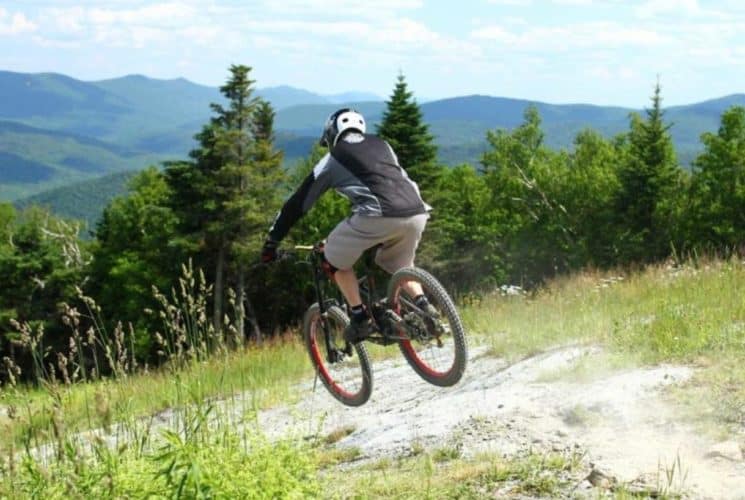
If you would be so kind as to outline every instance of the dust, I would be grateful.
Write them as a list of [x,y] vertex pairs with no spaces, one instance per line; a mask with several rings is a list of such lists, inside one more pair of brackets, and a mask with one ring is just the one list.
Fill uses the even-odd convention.
[[359,460],[366,461],[411,454],[415,448],[437,447],[456,442],[465,456],[487,451],[508,457],[519,455],[527,450],[564,451],[574,450],[585,454],[585,461],[592,470],[602,470],[621,484],[644,483],[659,491],[683,491],[695,498],[745,498],[745,459],[710,452],[718,445],[678,417],[664,396],[666,387],[687,381],[694,374],[691,367],[667,365],[616,371],[599,370],[598,378],[583,381],[558,379],[546,380],[545,372],[567,372],[577,363],[590,361],[602,351],[597,347],[571,346],[542,353],[512,364],[487,356],[483,348],[472,349],[468,369],[460,385],[444,389],[432,386],[419,379],[403,360],[374,360],[374,392],[367,404],[359,408],[345,407],[332,398],[318,382],[314,393],[312,381],[302,388],[308,395],[295,405],[261,412],[258,419],[266,433],[281,435],[292,429],[311,435],[326,435],[340,428],[355,429],[338,442],[337,446],[357,447],[361,452]]

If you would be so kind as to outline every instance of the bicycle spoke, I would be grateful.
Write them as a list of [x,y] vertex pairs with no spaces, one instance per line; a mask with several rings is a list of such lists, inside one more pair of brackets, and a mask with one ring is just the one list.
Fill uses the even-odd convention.
[[[397,272],[392,278],[389,286],[388,301],[391,306],[402,319],[401,328],[409,339],[400,342],[401,351],[411,366],[422,378],[435,385],[449,386],[459,382],[465,369],[466,361],[466,349],[465,334],[454,304],[437,280],[423,270],[416,268],[407,268]],[[411,295],[412,283],[418,284],[424,292],[429,306],[421,308],[416,306]]]
[[[343,344],[343,331],[348,321],[345,314],[337,307],[330,308],[325,319],[321,317],[318,307],[314,305],[306,314],[304,329],[304,336],[309,353],[318,375],[324,385],[335,398],[347,405],[356,406],[364,404],[370,396],[372,388],[372,377],[369,359],[363,345],[355,345],[352,355],[345,354],[340,348]],[[332,350],[327,349],[326,334],[324,327],[324,322],[329,331]]]

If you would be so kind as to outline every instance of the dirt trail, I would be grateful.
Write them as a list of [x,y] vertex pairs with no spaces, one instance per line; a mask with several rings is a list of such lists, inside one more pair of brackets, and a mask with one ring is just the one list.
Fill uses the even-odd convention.
[[487,450],[507,456],[516,455],[529,449],[547,451],[577,450],[586,454],[585,461],[613,478],[626,483],[642,477],[648,485],[672,483],[673,488],[681,488],[694,498],[745,498],[745,460],[736,454],[738,444],[743,445],[743,435],[733,441],[735,453],[718,453],[716,444],[677,419],[662,397],[665,386],[682,382],[691,377],[693,370],[683,366],[663,366],[622,371],[599,377],[591,382],[575,382],[558,379],[547,380],[546,372],[557,373],[576,364],[582,357],[597,352],[598,348],[568,347],[539,355],[508,365],[502,360],[486,356],[483,349],[472,349],[466,376],[457,387],[445,389],[432,386],[419,379],[402,359],[374,361],[375,386],[371,400],[362,408],[347,408],[335,401],[318,382],[315,394],[310,383],[304,389],[308,396],[295,405],[262,412],[258,418],[266,433],[281,435],[292,429],[307,434],[325,434],[347,427],[355,430],[336,445],[360,448],[363,460],[410,454],[413,446],[436,448],[450,443],[458,445],[465,456]]

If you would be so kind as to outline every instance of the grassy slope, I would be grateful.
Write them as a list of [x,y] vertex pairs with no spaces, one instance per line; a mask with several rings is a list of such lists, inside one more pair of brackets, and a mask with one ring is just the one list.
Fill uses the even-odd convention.
[[[461,309],[474,341],[489,344],[494,355],[517,358],[558,345],[581,342],[606,345],[611,365],[648,364],[671,362],[692,364],[700,368],[694,381],[680,390],[681,408],[696,409],[695,417],[708,412],[720,429],[745,424],[745,370],[741,365],[745,342],[745,263],[733,260],[680,267],[656,267],[624,277],[603,273],[587,273],[555,281],[533,296],[505,296],[497,292]],[[191,364],[177,372],[158,372],[51,391],[3,389],[1,404],[14,409],[15,418],[0,417],[0,446],[5,449],[19,449],[25,443],[33,445],[53,437],[56,417],[69,432],[99,426],[111,421],[127,421],[177,406],[248,391],[254,396],[253,408],[280,403],[293,396],[292,384],[312,376],[305,352],[295,341],[215,358],[212,362]],[[486,455],[474,461],[461,459],[456,451],[445,447],[403,460],[383,462],[350,473],[328,468],[321,473],[334,483],[333,496],[345,497],[349,488],[363,484],[368,495],[402,497],[415,493],[424,496],[474,496],[508,486],[511,491],[547,495],[564,488],[575,467],[576,457],[527,455],[508,460]],[[318,445],[313,453],[321,466],[354,459],[354,450],[341,451]]]
[[[602,359],[588,361],[589,365],[602,365],[607,369],[625,365],[654,364],[668,362],[690,364],[699,368],[692,382],[678,391],[681,413],[700,423],[704,430],[722,433],[745,425],[745,368],[741,363],[745,349],[745,262],[733,260],[728,262],[714,261],[680,267],[653,267],[642,273],[623,277],[610,274],[588,273],[557,281],[532,298],[494,295],[464,310],[464,316],[474,331],[481,333],[495,355],[517,358],[539,351],[551,345],[579,342],[604,345],[609,349]],[[578,369],[581,377],[591,377],[598,372],[583,363]]]

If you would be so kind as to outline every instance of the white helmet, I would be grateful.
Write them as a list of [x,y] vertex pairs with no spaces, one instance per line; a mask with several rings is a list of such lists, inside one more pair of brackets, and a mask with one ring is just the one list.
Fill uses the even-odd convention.
[[356,111],[350,108],[343,108],[336,111],[329,116],[324,126],[323,133],[319,142],[321,146],[330,147],[334,147],[342,133],[348,130],[355,130],[364,134],[366,130],[364,117]]

